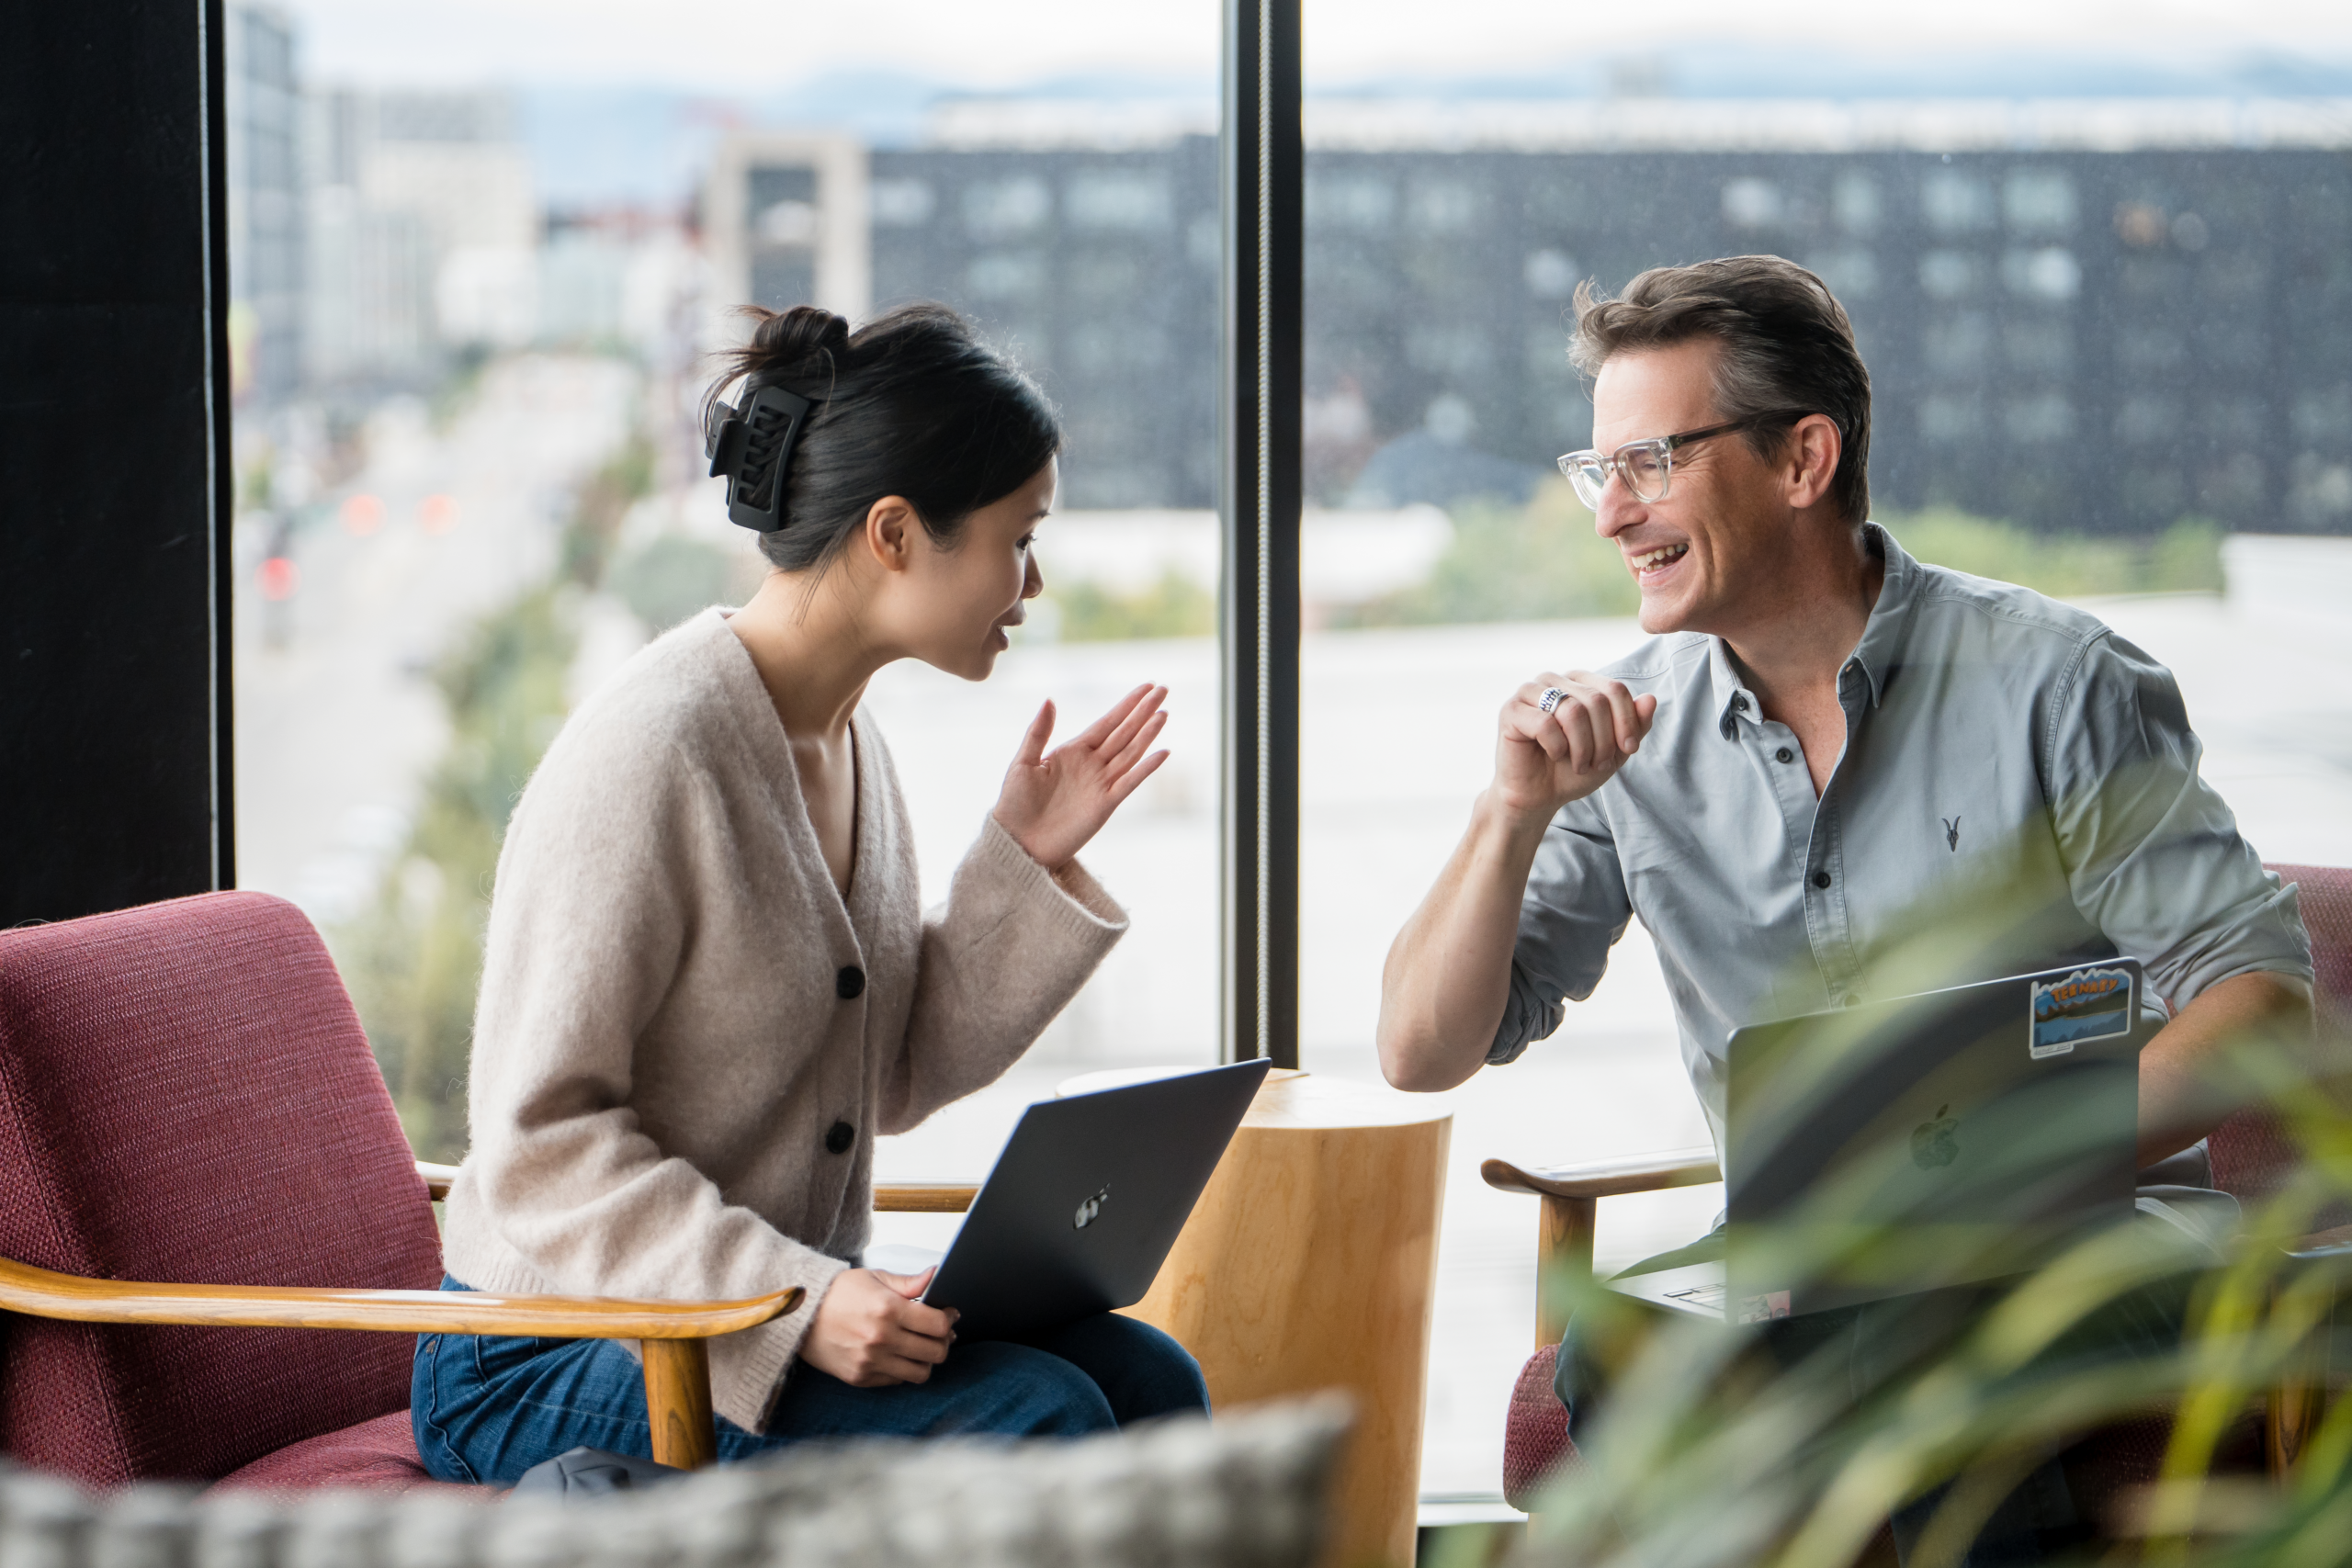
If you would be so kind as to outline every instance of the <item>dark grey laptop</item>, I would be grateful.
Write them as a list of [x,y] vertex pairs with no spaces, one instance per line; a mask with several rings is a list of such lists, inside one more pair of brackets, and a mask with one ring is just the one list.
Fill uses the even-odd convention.
[[2089,1230],[2130,1216],[2134,1194],[2139,1052],[2162,1020],[2145,1011],[2138,961],[2116,958],[1738,1029],[1728,1042],[1724,1259],[1610,1280],[1611,1288],[1675,1311],[1735,1322],[1759,1321],[2021,1274]]
[[1268,1072],[1270,1062],[1260,1059],[1032,1104],[1017,1124],[922,1298],[928,1304],[957,1310],[956,1335],[963,1339],[1007,1338],[1045,1332],[1094,1314],[1133,1304],[1146,1293]]

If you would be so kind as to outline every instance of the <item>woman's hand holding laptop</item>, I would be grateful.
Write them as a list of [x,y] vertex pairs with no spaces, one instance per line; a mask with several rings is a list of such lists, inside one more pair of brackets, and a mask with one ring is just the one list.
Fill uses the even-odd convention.
[[801,1359],[854,1387],[871,1388],[927,1382],[932,1368],[946,1360],[957,1313],[924,1305],[919,1299],[936,1270],[909,1276],[855,1268],[837,1276],[822,1296],[799,1351]]

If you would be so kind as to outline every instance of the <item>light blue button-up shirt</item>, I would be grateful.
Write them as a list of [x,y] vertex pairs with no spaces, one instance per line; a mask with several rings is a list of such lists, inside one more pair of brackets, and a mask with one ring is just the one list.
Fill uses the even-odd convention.
[[2248,971],[2312,974],[2294,890],[2264,870],[2222,799],[2197,775],[2201,750],[2171,673],[2091,615],[2021,588],[1917,562],[1874,524],[1869,533],[1886,560],[1883,587],[1838,681],[1848,741],[1818,801],[1795,733],[1766,718],[1721,638],[1690,632],[1657,637],[1600,673],[1659,699],[1652,728],[1638,752],[1598,792],[1562,809],[1545,833],[1522,901],[1509,1003],[1487,1060],[1506,1063],[1562,1023],[1566,1001],[1589,996],[1629,919],[1638,917],[1653,937],[1674,1006],[1684,1062],[1721,1147],[1726,1039],[1736,1027],[1881,997],[2125,954],[2142,959],[2153,991],[2176,1009],[2212,984]]

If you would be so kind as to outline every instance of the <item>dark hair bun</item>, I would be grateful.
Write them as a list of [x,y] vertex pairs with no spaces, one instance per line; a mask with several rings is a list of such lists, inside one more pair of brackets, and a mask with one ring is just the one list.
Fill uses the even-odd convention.
[[750,306],[742,312],[755,323],[747,344],[720,356],[722,372],[705,395],[706,420],[724,392],[737,381],[776,386],[813,404],[784,471],[783,525],[760,535],[763,554],[776,567],[796,571],[823,566],[859,531],[876,502],[895,494],[911,503],[929,535],[943,546],[954,543],[969,513],[1013,493],[1055,457],[1062,441],[1057,413],[1032,379],[944,304],[917,303],[894,308],[853,332],[847,320],[827,310],[804,304],[780,312]]
[[756,321],[750,342],[732,360],[738,371],[754,376],[807,374],[812,363],[831,355],[836,362],[848,352],[851,333],[850,324],[844,317],[817,306],[800,305],[779,312],[751,306],[746,310]]

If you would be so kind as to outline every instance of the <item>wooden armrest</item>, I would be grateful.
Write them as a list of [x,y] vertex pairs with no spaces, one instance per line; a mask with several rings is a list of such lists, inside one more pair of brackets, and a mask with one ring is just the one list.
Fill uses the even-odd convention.
[[965,1213],[969,1209],[979,1189],[974,1184],[944,1183],[899,1183],[876,1186],[874,1191],[874,1209],[877,1212]]
[[[967,1213],[978,1190],[975,1183],[896,1183],[876,1187],[873,1206],[876,1212]],[[415,1166],[433,1201],[444,1200],[457,1174],[458,1167],[418,1161]]]
[[83,1278],[0,1258],[0,1309],[45,1318],[89,1322],[289,1327],[579,1338],[695,1340],[750,1328],[797,1309],[805,1294],[797,1286],[743,1301],[676,1303],[564,1296],[506,1296],[485,1292],[142,1283]]
[[1486,1183],[1498,1190],[1540,1196],[1538,1240],[1539,1275],[1537,1315],[1537,1345],[1557,1344],[1565,1328],[1572,1302],[1571,1279],[1590,1276],[1599,1198],[1713,1183],[1722,1179],[1713,1147],[1701,1146],[1564,1166],[1527,1169],[1499,1159],[1486,1159],[1480,1169]]
[[2348,1249],[2352,1249],[2352,1225],[2334,1227],[2302,1236],[2288,1248],[2290,1256],[2301,1259],[2341,1256]]
[[1496,1158],[1483,1162],[1480,1172],[1487,1184],[1499,1190],[1564,1199],[1595,1200],[1605,1197],[1713,1183],[1723,1179],[1712,1146],[1702,1146],[1565,1166],[1524,1168]]

